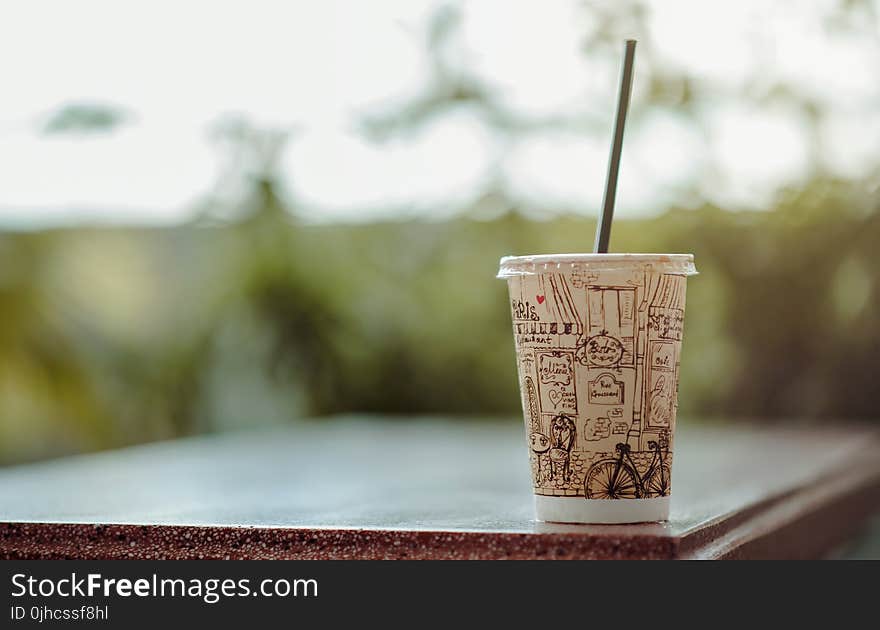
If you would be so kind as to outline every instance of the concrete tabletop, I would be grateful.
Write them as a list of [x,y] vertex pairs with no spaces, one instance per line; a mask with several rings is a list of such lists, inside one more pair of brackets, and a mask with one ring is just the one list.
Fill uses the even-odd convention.
[[817,557],[854,532],[880,504],[880,436],[875,429],[853,426],[837,429],[764,428],[758,423],[721,427],[679,423],[673,472],[671,519],[666,523],[607,526],[558,525],[533,521],[527,449],[521,421],[348,417],[296,423],[283,429],[178,440],[0,470],[0,558],[668,558]]

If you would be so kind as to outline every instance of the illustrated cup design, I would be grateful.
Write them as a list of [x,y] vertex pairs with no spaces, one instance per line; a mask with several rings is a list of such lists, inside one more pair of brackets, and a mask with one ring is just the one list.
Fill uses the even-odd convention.
[[578,254],[554,256],[512,257],[503,258],[499,276],[508,280],[519,376],[538,519],[562,522],[632,522],[664,520],[668,517],[681,347],[685,305],[686,276],[696,273],[690,254]]

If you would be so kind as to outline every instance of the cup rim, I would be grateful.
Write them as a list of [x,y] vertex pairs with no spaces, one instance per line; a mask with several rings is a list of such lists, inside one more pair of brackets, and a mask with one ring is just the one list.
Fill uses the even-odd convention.
[[573,270],[581,267],[604,271],[621,271],[641,268],[654,271],[688,276],[695,275],[697,271],[693,261],[693,254],[647,253],[574,253],[570,254],[549,254],[518,256],[506,256],[500,259],[498,278],[549,273],[566,268]]
[[596,262],[627,262],[672,263],[693,263],[694,258],[693,254],[675,253],[569,253],[565,254],[548,254],[513,256],[505,256],[501,258],[500,264],[515,264],[524,263],[545,264],[549,263],[570,264]]

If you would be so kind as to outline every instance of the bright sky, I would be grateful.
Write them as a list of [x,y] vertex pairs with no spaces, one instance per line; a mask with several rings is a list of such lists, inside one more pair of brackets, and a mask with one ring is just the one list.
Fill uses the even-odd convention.
[[[140,2],[19,0],[0,4],[0,225],[29,226],[83,220],[171,222],[191,217],[194,204],[215,189],[221,157],[207,130],[223,115],[239,112],[260,125],[297,128],[281,163],[286,185],[307,218],[315,220],[365,220],[388,216],[389,209],[404,208],[433,217],[453,213],[483,192],[497,158],[511,194],[529,204],[592,212],[601,199],[618,77],[617,57],[587,58],[581,47],[591,19],[579,1],[475,1],[464,4],[463,30],[451,53],[458,64],[495,87],[508,106],[525,115],[588,115],[608,122],[598,133],[545,131],[502,140],[473,109],[461,108],[381,144],[357,133],[358,117],[414,99],[426,85],[429,67],[424,52],[425,23],[437,0],[330,1]],[[843,176],[859,177],[880,163],[880,2],[874,1],[874,16],[858,16],[856,33],[829,31],[820,19],[832,2],[763,2],[709,3],[702,0],[660,0],[649,3],[649,33],[627,33],[655,45],[637,52],[634,109],[647,89],[638,62],[648,54],[655,65],[696,76],[717,95],[702,111],[705,133],[675,110],[650,110],[627,130],[618,203],[618,216],[649,214],[693,198],[688,191],[731,207],[761,207],[782,186],[799,184],[807,175],[809,143],[802,122],[781,106],[756,108],[738,90],[786,81],[815,96],[832,114],[819,134],[825,167]],[[132,121],[109,134],[44,136],[40,130],[49,114],[69,102],[110,104],[132,112]]]

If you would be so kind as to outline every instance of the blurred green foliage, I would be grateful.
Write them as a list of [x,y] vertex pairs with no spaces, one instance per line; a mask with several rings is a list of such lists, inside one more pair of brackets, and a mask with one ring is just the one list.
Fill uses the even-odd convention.
[[51,113],[44,125],[42,130],[46,135],[59,134],[89,134],[110,132],[129,121],[130,116],[127,112],[120,108],[98,103],[70,103]]
[[[429,68],[421,95],[355,121],[363,136],[378,141],[409,133],[459,107],[477,113],[498,143],[492,171],[481,197],[450,222],[405,221],[343,226],[302,226],[279,196],[276,166],[291,130],[260,130],[238,115],[219,122],[212,135],[226,155],[215,195],[202,201],[196,221],[173,228],[82,227],[28,232],[0,232],[0,464],[198,433],[285,422],[295,418],[344,412],[517,414],[519,405],[506,283],[494,278],[501,255],[588,251],[595,221],[575,215],[535,221],[510,198],[503,166],[510,140],[549,130],[605,134],[611,118],[584,112],[571,116],[527,116],[513,109],[502,94],[470,71],[457,39],[461,9],[451,4],[436,11],[422,32]],[[689,281],[680,395],[680,413],[693,417],[877,418],[875,395],[880,362],[880,218],[876,169],[864,182],[835,180],[824,172],[819,130],[824,112],[815,95],[765,77],[761,70],[734,93],[667,66],[656,51],[642,2],[585,5],[584,52],[616,61],[622,37],[640,32],[639,75],[648,87],[632,104],[631,125],[656,107],[671,108],[709,138],[709,125],[700,117],[719,101],[780,106],[804,124],[814,176],[761,211],[732,212],[710,206],[670,210],[658,218],[615,222],[612,251],[694,253],[701,274]],[[55,111],[41,131],[49,134],[109,132],[130,120],[127,112],[107,105],[74,104]],[[826,9],[828,26],[841,36],[864,27],[870,5],[841,1]],[[701,199],[700,188],[703,182],[682,198]]]
[[[256,185],[251,214],[223,226],[194,224],[167,229],[77,228],[0,236],[0,459],[13,461],[208,431],[284,422],[297,417],[348,412],[516,414],[519,406],[506,284],[494,278],[500,255],[586,250],[595,222],[574,216],[536,222],[514,212],[489,221],[465,217],[442,224],[416,221],[355,226],[302,226],[293,222],[267,180]],[[851,183],[817,180],[805,189],[782,196],[774,212],[726,212],[713,207],[671,211],[658,218],[617,223],[611,244],[616,251],[694,252],[700,273],[689,281],[680,409],[687,417],[876,417],[876,375],[880,366],[880,213],[863,189]]]

